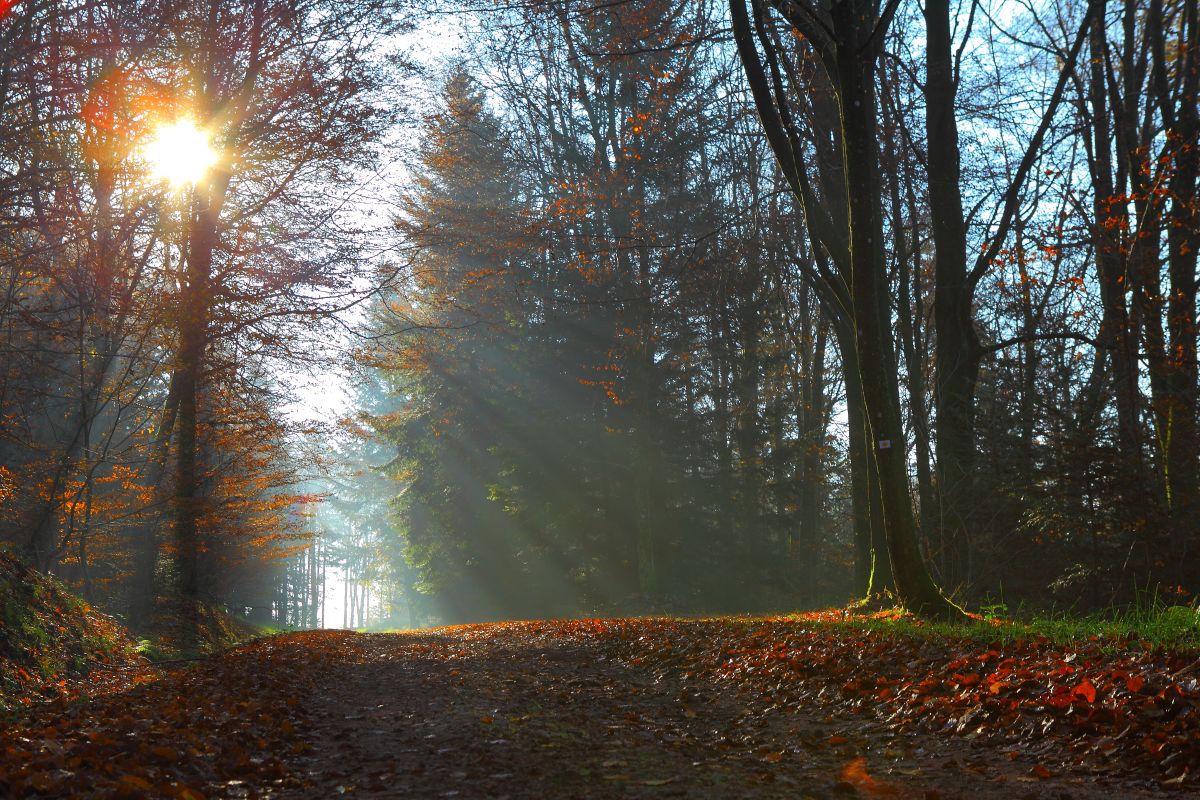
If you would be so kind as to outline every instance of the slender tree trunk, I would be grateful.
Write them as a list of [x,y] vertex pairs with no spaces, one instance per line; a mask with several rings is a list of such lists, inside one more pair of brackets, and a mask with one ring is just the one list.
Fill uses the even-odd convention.
[[319,628],[319,616],[321,612],[320,591],[320,572],[319,567],[321,542],[316,540],[308,552],[308,592],[310,600],[310,609],[307,624],[310,628]]
[[[899,294],[897,308],[897,326],[904,355],[907,390],[910,407],[909,420],[913,429],[920,525],[926,546],[939,534],[936,519],[936,506],[930,457],[930,430],[928,409],[926,404],[927,388],[926,376],[927,362],[922,314],[921,259],[921,227],[914,218],[918,205],[913,187],[914,181],[908,161],[894,145],[884,145],[891,160],[888,168],[896,173],[896,178],[889,182],[892,211],[891,227],[898,239],[896,249],[901,256],[897,268],[899,275]],[[906,228],[900,185],[906,183],[909,237],[906,243],[901,233]],[[897,128],[902,127],[903,121],[897,118],[895,122]]]
[[[824,459],[827,412],[826,406],[825,363],[829,323],[816,319],[817,333],[807,371],[801,384],[800,403],[802,407],[802,417],[798,425],[799,431],[801,478],[799,482],[800,512],[796,525],[810,553],[817,553],[822,540],[822,500],[825,494]],[[821,599],[810,586],[807,597],[815,602]],[[810,569],[807,576],[810,582],[815,577]]]
[[[757,571],[761,565],[764,545],[760,514],[762,495],[760,437],[759,392],[760,355],[759,351],[760,323],[757,306],[751,289],[752,296],[744,300],[737,314],[740,336],[735,395],[737,404],[735,427],[739,463],[738,519],[745,562],[745,573],[755,586],[761,578]],[[758,275],[758,260],[752,256],[750,260],[752,266],[750,280],[755,283]]]
[[653,375],[653,324],[648,254],[643,252],[639,261],[636,291],[634,328],[637,338],[633,360],[632,389],[635,454],[633,495],[636,501],[636,549],[638,589],[643,596],[655,597],[661,587],[661,566],[658,555],[662,523],[665,518],[662,507],[663,464],[655,438],[656,402]]
[[[130,609],[130,625],[136,631],[145,629],[152,620],[157,593],[155,577],[159,553],[160,518],[139,525],[134,534],[135,538],[132,579],[134,588]],[[159,419],[155,440],[151,447],[145,479],[157,498],[166,499],[161,485],[167,471],[171,438],[175,428],[178,408],[178,389],[177,372],[172,372],[167,395]]]
[[1091,22],[1089,42],[1090,56],[1088,97],[1090,106],[1092,150],[1090,165],[1091,172],[1096,266],[1103,310],[1099,339],[1100,346],[1112,360],[1113,388],[1117,418],[1118,445],[1123,456],[1128,459],[1135,482],[1141,483],[1144,479],[1143,439],[1140,422],[1137,350],[1126,302],[1127,278],[1118,232],[1127,213],[1116,199],[1118,179],[1123,186],[1125,178],[1113,179],[1114,166],[1111,153],[1113,131],[1116,121],[1110,110],[1104,64],[1108,56],[1104,20],[1100,14]]

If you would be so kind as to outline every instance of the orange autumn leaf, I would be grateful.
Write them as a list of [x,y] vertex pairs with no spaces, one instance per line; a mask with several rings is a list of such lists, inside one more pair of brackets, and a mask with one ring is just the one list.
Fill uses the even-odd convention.
[[861,756],[846,764],[842,771],[842,780],[850,784],[861,793],[877,796],[895,794],[895,787],[880,781],[871,776],[868,771],[866,758]]

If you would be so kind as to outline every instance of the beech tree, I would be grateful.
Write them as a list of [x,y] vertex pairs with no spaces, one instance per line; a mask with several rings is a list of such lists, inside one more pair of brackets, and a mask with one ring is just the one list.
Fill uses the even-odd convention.
[[[376,40],[394,31],[388,4],[315,2],[296,5],[257,0],[247,13],[242,5],[217,1],[178,8],[169,22],[172,61],[160,79],[167,86],[183,88],[173,100],[177,108],[190,110],[201,129],[211,129],[221,156],[212,170],[193,186],[186,203],[186,255],[177,307],[178,344],[172,378],[177,433],[175,507],[180,590],[185,597],[198,597],[199,518],[205,513],[198,439],[205,384],[212,379],[211,349],[217,336],[255,335],[259,320],[291,314],[319,315],[322,293],[341,288],[323,261],[321,237],[336,218],[327,211],[303,211],[301,204],[322,186],[336,186],[349,169],[367,162],[370,142],[384,123],[370,103],[371,88],[379,75],[365,69],[364,55]],[[298,230],[272,236],[269,225],[281,208],[290,212],[285,219]],[[221,311],[234,314],[226,323],[218,316]]]

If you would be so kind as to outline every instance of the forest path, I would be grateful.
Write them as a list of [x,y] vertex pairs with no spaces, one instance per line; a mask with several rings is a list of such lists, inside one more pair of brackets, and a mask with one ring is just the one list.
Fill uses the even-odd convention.
[[370,797],[813,798],[884,796],[903,798],[1011,798],[1162,797],[1154,787],[1102,786],[1078,777],[1031,777],[1029,764],[958,737],[893,732],[860,716],[833,716],[824,707],[770,708],[726,685],[629,665],[629,642],[587,633],[587,628],[555,629],[552,624],[520,623],[508,626],[468,626],[436,632],[360,635],[347,642],[353,665],[331,664],[308,705],[312,750],[301,767],[307,790],[295,796],[318,798],[346,795]]
[[[23,721],[0,731],[0,797],[109,798],[413,798],[842,798],[847,797],[1068,799],[1161,797],[1172,790],[1119,747],[1132,736],[1100,739],[1110,756],[1078,759],[1051,729],[1031,717],[1044,735],[1030,743],[924,732],[920,722],[885,723],[886,697],[855,704],[854,694],[827,689],[849,686],[838,667],[856,659],[870,672],[920,672],[917,660],[886,663],[845,632],[806,628],[791,621],[728,620],[597,620],[507,623],[381,634],[320,631],[269,637],[169,674],[150,668],[87,702],[53,701],[34,708]],[[789,668],[794,677],[780,680],[753,647]],[[808,650],[799,638],[806,629],[820,640]],[[1144,739],[1132,738],[1131,753],[1145,751]]]

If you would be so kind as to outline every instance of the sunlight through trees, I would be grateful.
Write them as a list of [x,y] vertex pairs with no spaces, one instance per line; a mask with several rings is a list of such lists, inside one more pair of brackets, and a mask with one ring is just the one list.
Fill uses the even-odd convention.
[[[1200,49],[1195,4],[1168,0],[1065,4],[629,0],[608,7],[558,0],[503,6],[467,2],[436,9],[381,0],[121,1],[0,5],[0,326],[0,538],[23,558],[142,628],[209,603],[284,625],[395,625],[553,615],[780,610],[871,596],[937,618],[980,603],[1125,607],[1144,593],[1187,603],[1198,586],[1197,294]],[[293,389],[300,374],[313,391],[351,403],[312,403],[345,419],[301,419]]]

